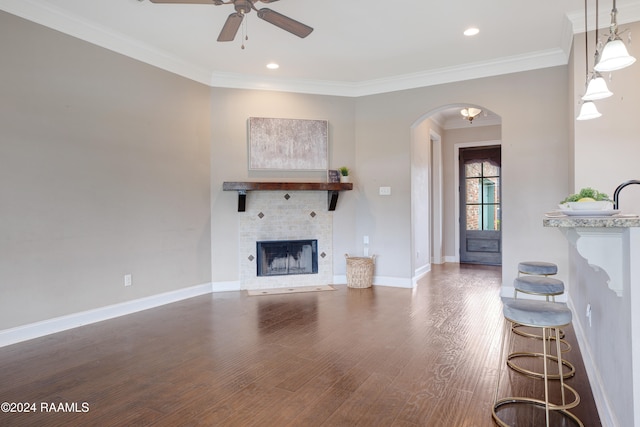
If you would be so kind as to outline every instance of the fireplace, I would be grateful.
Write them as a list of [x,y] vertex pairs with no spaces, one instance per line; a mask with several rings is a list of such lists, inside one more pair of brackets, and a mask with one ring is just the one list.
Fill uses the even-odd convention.
[[[252,290],[313,286],[334,283],[333,273],[333,212],[327,211],[327,195],[317,191],[297,191],[293,192],[277,191],[251,191],[248,196],[250,199],[245,213],[239,216],[239,222],[240,290]],[[311,249],[313,258],[311,264],[311,269],[309,273],[283,274],[292,271],[288,268],[285,273],[283,266],[276,274],[258,276],[260,268],[265,265],[262,259],[261,251],[257,243],[297,240],[314,241],[307,250]],[[308,262],[299,264],[308,266]]]
[[318,274],[317,240],[280,240],[278,241],[258,241],[256,253],[257,255],[257,276],[275,276],[309,274]]

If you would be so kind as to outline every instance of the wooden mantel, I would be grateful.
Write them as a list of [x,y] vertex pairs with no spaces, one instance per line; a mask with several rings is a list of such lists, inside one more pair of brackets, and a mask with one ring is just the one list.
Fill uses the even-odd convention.
[[223,191],[238,191],[238,212],[244,212],[246,207],[246,191],[327,191],[328,195],[328,211],[334,211],[337,203],[338,197],[340,191],[348,191],[353,189],[353,183],[348,183],[309,182],[223,182]]

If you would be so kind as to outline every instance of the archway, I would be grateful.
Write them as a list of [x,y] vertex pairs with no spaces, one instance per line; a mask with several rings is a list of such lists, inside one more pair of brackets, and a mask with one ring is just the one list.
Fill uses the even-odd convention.
[[[414,282],[428,272],[432,263],[459,262],[460,247],[459,242],[460,234],[459,225],[460,207],[457,196],[459,187],[458,176],[459,167],[457,161],[460,148],[476,146],[501,144],[501,117],[482,105],[456,103],[438,107],[429,111],[417,119],[411,127],[411,139],[412,143],[411,158],[412,216],[412,243]],[[461,109],[467,107],[479,108],[483,111],[471,121],[462,119]]]

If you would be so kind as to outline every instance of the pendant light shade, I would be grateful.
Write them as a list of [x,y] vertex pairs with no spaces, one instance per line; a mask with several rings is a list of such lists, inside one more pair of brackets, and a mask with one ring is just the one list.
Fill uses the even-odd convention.
[[608,72],[618,70],[624,68],[633,64],[637,60],[632,56],[630,56],[624,43],[617,35],[614,39],[610,39],[606,44],[603,49],[599,62],[595,65],[594,69],[599,72]]
[[599,73],[595,73],[590,80],[589,80],[585,95],[581,99],[585,101],[590,101],[602,99],[612,96],[613,94],[608,88],[605,80]]
[[611,14],[610,34],[608,40],[603,49],[599,62],[594,66],[594,70],[598,72],[608,72],[618,70],[624,68],[633,64],[637,60],[629,54],[626,47],[619,35],[617,21],[617,13],[616,0],[613,0],[613,6]]
[[576,120],[588,120],[597,118],[601,116],[597,109],[595,104],[591,101],[585,101],[582,105],[579,115]]

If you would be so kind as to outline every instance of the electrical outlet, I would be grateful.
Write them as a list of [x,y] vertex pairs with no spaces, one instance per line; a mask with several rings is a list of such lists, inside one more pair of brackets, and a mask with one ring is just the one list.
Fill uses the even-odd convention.
[[391,187],[387,187],[389,186],[385,187],[379,187],[379,195],[391,195]]
[[369,243],[369,237],[370,236],[367,235],[363,236],[363,243],[366,245],[370,244]]
[[132,285],[132,275],[130,274],[128,274],[124,276],[124,286],[127,287]]

